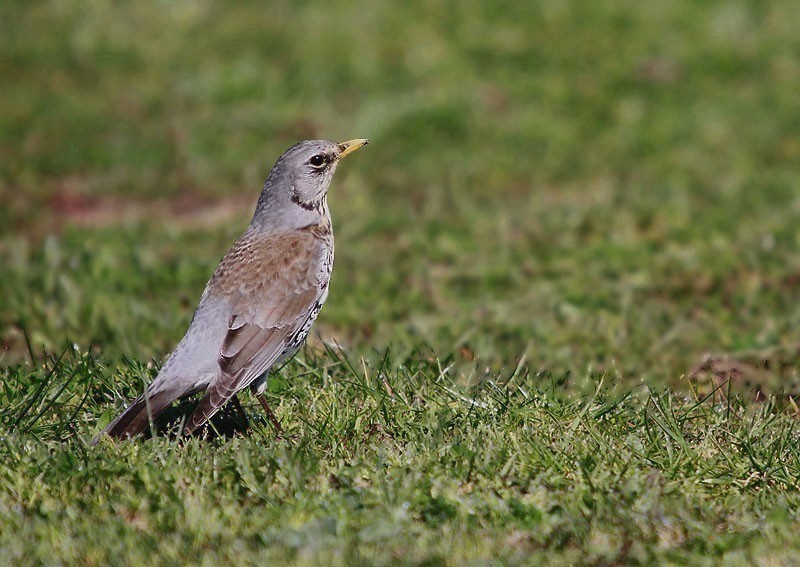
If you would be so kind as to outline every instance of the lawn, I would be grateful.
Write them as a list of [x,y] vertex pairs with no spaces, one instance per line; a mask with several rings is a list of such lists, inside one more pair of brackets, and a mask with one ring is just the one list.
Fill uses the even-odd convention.
[[[800,13],[793,2],[529,2],[503,6],[482,2],[276,2],[269,6],[210,3],[123,3],[63,1],[7,2],[0,9],[0,476],[0,564],[240,563],[342,564],[587,563],[791,564],[800,561],[800,407]],[[280,152],[300,139],[369,137],[373,143],[340,165],[330,195],[337,253],[329,299],[304,350],[271,380],[267,396],[288,434],[277,440],[255,399],[241,395],[250,429],[232,437],[180,441],[166,437],[89,447],[88,442],[151,378],[185,331],[206,281],[226,249],[248,224],[263,180]]]

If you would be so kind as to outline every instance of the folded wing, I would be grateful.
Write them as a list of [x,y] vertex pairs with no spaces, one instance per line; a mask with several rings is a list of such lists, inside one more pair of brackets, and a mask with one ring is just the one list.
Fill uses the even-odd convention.
[[[227,332],[219,353],[219,373],[209,386],[206,393],[187,424],[186,432],[192,432],[226,404],[235,393],[246,387],[271,367],[284,352],[296,333],[303,328],[321,295],[326,282],[321,281],[321,269],[326,249],[325,244],[312,232],[300,232],[287,235],[274,235],[252,239],[245,236],[234,246],[218,268],[217,285],[230,287],[226,291],[235,297]],[[252,278],[244,281],[240,278],[242,273],[254,274]]]

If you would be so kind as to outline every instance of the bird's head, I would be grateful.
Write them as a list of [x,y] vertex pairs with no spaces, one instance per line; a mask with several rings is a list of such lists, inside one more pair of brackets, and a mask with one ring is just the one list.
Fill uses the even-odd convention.
[[253,222],[263,217],[274,217],[276,213],[282,216],[292,216],[291,212],[293,208],[311,212],[320,211],[339,161],[370,142],[366,139],[354,139],[345,142],[337,143],[325,140],[313,140],[301,142],[287,149],[275,164],[265,184]]
[[312,209],[317,208],[326,195],[338,164],[340,160],[368,143],[367,139],[355,139],[346,142],[338,143],[322,140],[305,141],[299,143],[287,150],[275,165],[274,171],[287,181],[286,189],[292,202],[304,208]]

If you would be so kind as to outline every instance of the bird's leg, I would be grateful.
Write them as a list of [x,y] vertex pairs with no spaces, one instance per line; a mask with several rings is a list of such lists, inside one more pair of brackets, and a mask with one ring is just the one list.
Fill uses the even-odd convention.
[[263,394],[264,393],[256,393],[255,396],[262,406],[266,413],[273,426],[276,430],[279,436],[282,437],[284,436],[284,432],[282,427],[274,414],[270,408]]

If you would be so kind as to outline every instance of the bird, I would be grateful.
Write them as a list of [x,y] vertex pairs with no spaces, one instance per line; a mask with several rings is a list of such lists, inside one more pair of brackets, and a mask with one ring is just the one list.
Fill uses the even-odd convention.
[[359,138],[339,143],[323,140],[310,140],[297,143],[283,153],[267,177],[248,228],[226,253],[205,287],[188,329],[155,378],[135,400],[91,441],[95,446],[104,435],[118,439],[130,438],[140,434],[175,401],[203,391],[203,396],[184,425],[184,434],[192,434],[232,399],[238,405],[237,393],[249,387],[280,435],[283,431],[264,397],[268,375],[292,357],[301,346],[327,298],[334,259],[334,240],[327,198],[328,190],[340,160],[370,143],[368,139]]

